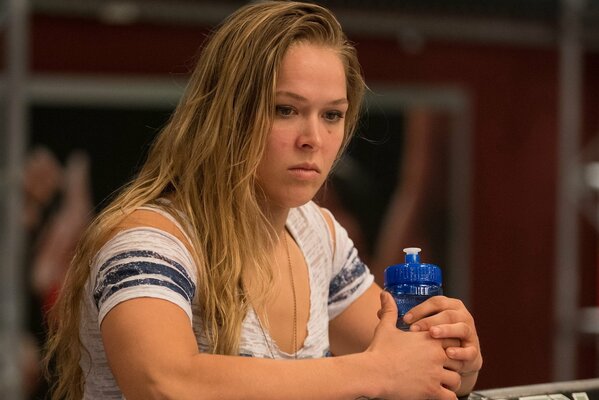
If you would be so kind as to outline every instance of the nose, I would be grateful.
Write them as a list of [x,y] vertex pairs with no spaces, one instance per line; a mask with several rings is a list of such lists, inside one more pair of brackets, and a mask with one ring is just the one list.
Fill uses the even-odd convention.
[[298,147],[299,147],[305,150],[314,150],[319,149],[322,143],[321,130],[322,128],[320,118],[316,115],[305,118],[301,128],[301,133],[298,138]]

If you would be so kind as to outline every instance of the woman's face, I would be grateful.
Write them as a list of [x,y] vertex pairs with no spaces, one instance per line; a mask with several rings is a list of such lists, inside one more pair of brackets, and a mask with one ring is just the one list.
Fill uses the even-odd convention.
[[276,103],[274,120],[271,131],[268,137],[264,155],[257,170],[257,180],[264,191],[270,207],[285,208],[297,207],[310,201],[324,182],[340,149],[344,136],[344,118],[348,107],[345,70],[342,62],[337,52],[330,48],[306,43],[298,43],[289,48],[282,61],[276,84]]

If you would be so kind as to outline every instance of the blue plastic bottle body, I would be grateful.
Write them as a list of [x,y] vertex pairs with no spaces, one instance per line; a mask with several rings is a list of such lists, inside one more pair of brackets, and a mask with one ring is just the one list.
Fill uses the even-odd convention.
[[442,295],[442,287],[438,285],[418,283],[412,283],[410,284],[399,284],[386,287],[384,288],[394,297],[398,310],[398,317],[396,325],[400,330],[408,331],[410,326],[403,321],[403,317],[409,310],[433,296]]
[[395,300],[398,310],[398,319],[396,325],[401,330],[409,330],[409,325],[403,322],[403,316],[411,309],[431,297],[442,294],[442,274],[441,270],[437,265],[425,263],[421,263],[419,254],[422,249],[415,247],[409,247],[404,249],[405,254],[405,263],[391,265],[385,269],[385,290],[391,293]]

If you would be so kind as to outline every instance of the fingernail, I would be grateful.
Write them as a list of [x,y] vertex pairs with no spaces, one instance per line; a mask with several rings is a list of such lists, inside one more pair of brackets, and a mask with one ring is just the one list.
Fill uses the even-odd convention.
[[436,337],[437,336],[441,334],[441,329],[437,327],[432,327],[430,330],[432,336]]
[[421,329],[422,328],[418,325],[411,325],[410,328],[411,331],[416,332],[420,331]]
[[452,357],[455,356],[456,353],[455,349],[448,349],[447,352],[448,356]]
[[408,314],[405,314],[403,318],[406,323],[408,323],[413,319],[413,315],[410,313],[406,313]]

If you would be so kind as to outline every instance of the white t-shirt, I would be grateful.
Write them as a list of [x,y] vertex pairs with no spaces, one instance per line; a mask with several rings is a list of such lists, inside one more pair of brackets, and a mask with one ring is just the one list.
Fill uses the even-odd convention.
[[[207,344],[202,333],[202,317],[194,300],[197,276],[196,267],[191,255],[183,243],[170,233],[152,227],[138,227],[120,232],[102,247],[92,262],[90,276],[87,282],[80,328],[82,344],[85,348],[80,363],[85,378],[84,399],[121,399],[122,395],[108,366],[100,332],[100,325],[105,315],[115,306],[125,300],[142,297],[160,298],[176,304],[186,312],[193,328],[200,351],[207,350]],[[307,327],[308,333],[302,348],[297,352],[297,358],[318,358],[330,355],[329,348],[328,327],[329,321],[341,313],[373,283],[373,276],[359,258],[356,250],[346,231],[333,218],[335,235],[334,246],[329,227],[318,206],[311,202],[303,206],[290,210],[286,225],[302,252],[308,267],[310,287],[310,314]],[[251,307],[242,324],[239,355],[253,357],[293,359],[296,355],[282,352],[269,335],[266,328],[262,329],[255,312]],[[142,207],[158,212],[178,224],[172,216],[158,206]]]

